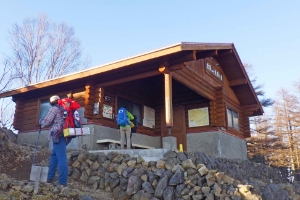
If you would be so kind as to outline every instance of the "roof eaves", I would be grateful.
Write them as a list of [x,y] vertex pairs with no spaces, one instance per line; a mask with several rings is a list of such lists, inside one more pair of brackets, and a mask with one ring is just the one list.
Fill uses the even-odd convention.
[[259,105],[260,108],[259,108],[261,111],[263,115],[264,111],[256,94],[250,80],[246,71],[245,70],[244,65],[243,65],[241,60],[234,45],[235,44],[232,44],[234,55],[235,53],[235,57],[236,57],[239,64],[240,65],[244,75],[247,80],[247,82],[250,84],[248,84],[256,100]]
[[150,59],[156,58],[162,56],[177,52],[182,51],[182,42],[179,42],[174,44],[151,51],[150,51],[130,57],[113,62],[112,62],[102,65],[97,66],[87,69],[68,74],[62,76],[47,80],[32,84],[22,87],[17,88],[0,93],[0,98],[2,98],[10,96],[16,94],[25,92],[36,89],[42,88],[49,85],[50,82],[57,81],[57,82],[70,81],[79,78],[84,78],[95,74],[104,72],[123,67]]

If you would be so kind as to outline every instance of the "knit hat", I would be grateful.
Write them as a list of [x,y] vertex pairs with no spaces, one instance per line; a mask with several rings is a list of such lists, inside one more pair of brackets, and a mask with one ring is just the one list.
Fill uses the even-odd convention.
[[60,97],[56,95],[52,96],[50,99],[50,103],[52,103],[60,99]]

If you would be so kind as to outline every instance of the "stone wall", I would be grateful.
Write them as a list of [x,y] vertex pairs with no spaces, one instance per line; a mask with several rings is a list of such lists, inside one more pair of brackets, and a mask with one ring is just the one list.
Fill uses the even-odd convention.
[[[113,151],[105,155],[103,152],[97,155],[85,152],[72,152],[68,161],[69,167],[69,175],[72,179],[84,182],[94,190],[99,189],[114,193],[116,199],[147,199],[151,200],[162,199],[223,199],[227,200],[232,199],[275,199],[274,193],[277,199],[299,198],[293,190],[289,190],[285,185],[285,180],[278,169],[245,160],[237,159],[233,160],[221,158],[213,158],[204,153],[198,152],[193,153],[168,151],[163,158],[155,162],[153,161],[145,162],[141,156],[132,159],[129,155],[119,154]],[[283,183],[281,187],[273,183]],[[276,192],[272,191],[275,187]]]

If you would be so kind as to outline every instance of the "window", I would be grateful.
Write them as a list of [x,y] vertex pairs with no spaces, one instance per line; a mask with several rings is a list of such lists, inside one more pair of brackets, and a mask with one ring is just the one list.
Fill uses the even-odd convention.
[[130,113],[131,113],[137,117],[138,125],[141,125],[142,123],[142,106],[139,104],[134,103],[128,100],[122,99],[123,98],[118,98],[118,109],[122,107],[123,106],[125,106]]
[[[49,99],[42,99],[44,100],[40,100],[39,117],[39,119],[41,119],[45,118],[48,112],[51,107],[51,105]],[[82,107],[78,109],[79,115],[80,115],[80,119],[82,124],[87,123],[87,119],[85,118],[84,117],[84,108]],[[64,97],[60,97],[63,98],[67,98],[67,96],[62,96]]]
[[45,118],[46,114],[47,116],[48,111],[51,107],[49,100],[49,99],[45,100],[40,100],[40,106],[39,119],[41,119]]
[[239,130],[239,124],[238,117],[238,113],[228,108],[227,109],[227,114],[228,126],[235,129]]

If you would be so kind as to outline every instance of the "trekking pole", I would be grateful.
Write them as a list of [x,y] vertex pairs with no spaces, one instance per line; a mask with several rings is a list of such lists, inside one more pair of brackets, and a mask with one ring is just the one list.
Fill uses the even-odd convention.
[[35,157],[36,157],[36,153],[38,145],[39,139],[41,132],[41,124],[40,126],[38,136],[38,138],[36,143],[35,152],[34,150],[34,155],[32,163],[32,165],[34,165]]

